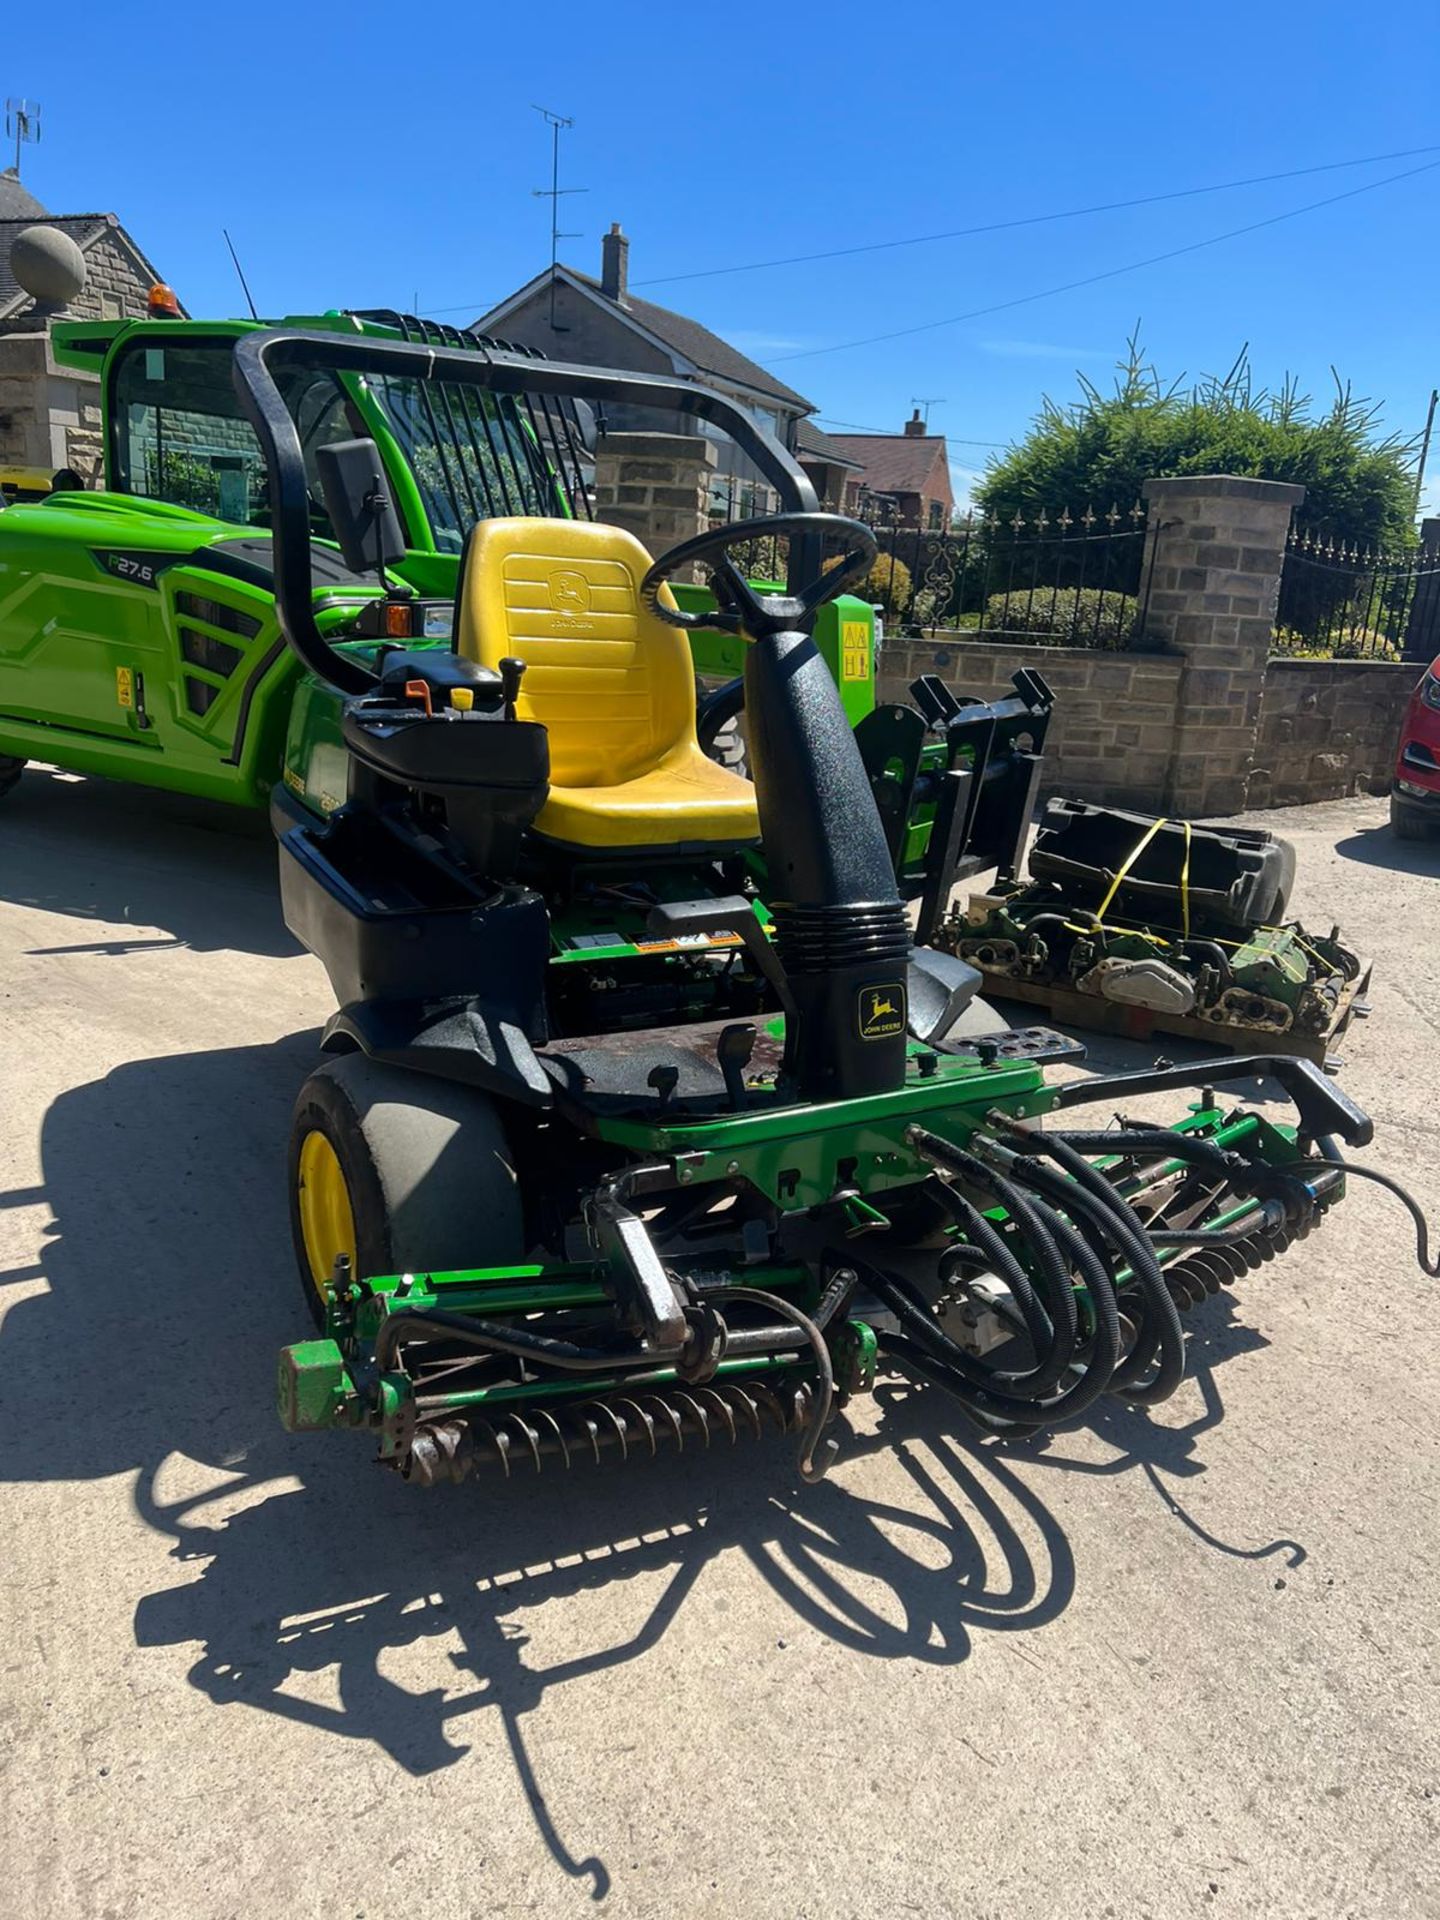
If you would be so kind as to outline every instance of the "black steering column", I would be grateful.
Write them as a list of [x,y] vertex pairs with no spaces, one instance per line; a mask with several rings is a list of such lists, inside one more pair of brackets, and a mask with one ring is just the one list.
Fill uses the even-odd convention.
[[[794,1008],[787,1021],[785,1067],[803,1098],[832,1100],[885,1091],[901,1084],[905,1070],[910,929],[884,834],[859,751],[836,685],[809,632],[818,609],[864,577],[876,557],[876,542],[867,528],[838,514],[798,513],[755,519],[714,530],[671,549],[646,574],[640,591],[657,616],[675,626],[720,626],[749,640],[744,675],[749,751],[770,886],[776,948],[789,983]],[[798,548],[817,557],[824,539],[844,541],[842,557],[799,590],[780,594],[756,593],[729,555],[753,538],[788,536],[793,560]],[[697,561],[709,568],[718,612],[692,615],[661,604],[658,587],[680,568]]]

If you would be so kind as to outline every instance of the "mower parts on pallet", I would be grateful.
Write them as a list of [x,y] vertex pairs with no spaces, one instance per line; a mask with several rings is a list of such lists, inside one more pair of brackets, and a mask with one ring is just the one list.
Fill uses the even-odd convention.
[[1038,1005],[1065,1023],[1145,1038],[1156,1030],[1258,1050],[1292,1053],[1324,1065],[1352,1018],[1363,1015],[1371,968],[1341,940],[1338,926],[1321,935],[1283,918],[1294,873],[1293,849],[1267,832],[1218,828],[1056,799],[1046,807],[1029,857],[1029,882],[1006,877],[949,914],[938,935],[938,944],[983,972],[1003,996]]

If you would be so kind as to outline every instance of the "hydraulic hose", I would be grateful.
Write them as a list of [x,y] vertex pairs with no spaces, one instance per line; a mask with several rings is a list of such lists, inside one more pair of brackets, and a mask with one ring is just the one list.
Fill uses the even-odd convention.
[[817,1375],[817,1390],[806,1427],[802,1435],[797,1463],[802,1477],[810,1483],[821,1479],[838,1451],[837,1443],[830,1439],[821,1446],[824,1429],[830,1418],[834,1399],[834,1372],[828,1347],[821,1328],[800,1309],[780,1296],[758,1288],[730,1287],[724,1290],[725,1300],[742,1300],[764,1305],[792,1323],[808,1340],[814,1353]]
[[984,1369],[933,1321],[903,1282],[868,1265],[862,1269],[868,1284],[895,1314],[904,1330],[900,1336],[881,1336],[887,1353],[948,1390],[974,1415],[987,1424],[1030,1430],[1072,1418],[1087,1410],[1109,1388],[1120,1356],[1119,1312],[1108,1268],[1082,1234],[1039,1197],[1024,1194],[1007,1178],[986,1168],[990,1184],[1014,1219],[1027,1218],[1026,1238],[1037,1226],[1060,1260],[1073,1314],[1076,1306],[1069,1273],[1077,1272],[1087,1288],[1092,1319],[1087,1352],[1080,1378],[1052,1399],[1043,1397],[1053,1385],[1047,1366],[1025,1376]]
[[[1064,1204],[1070,1204],[1081,1193],[1101,1208],[1109,1235],[1126,1257],[1145,1306],[1145,1324],[1116,1384],[1135,1405],[1155,1405],[1169,1397],[1183,1380],[1185,1371],[1185,1341],[1179,1311],[1164,1280],[1152,1241],[1125,1201],[1099,1171],[1091,1166],[1065,1135],[1038,1131],[1014,1122],[1006,1126],[1011,1138],[1026,1154],[1051,1157],[1071,1179]],[[1144,1368],[1158,1349],[1159,1367],[1153,1379],[1140,1384]],[[1208,1153],[1222,1158],[1213,1147]]]
[[1400,1201],[1410,1215],[1415,1227],[1417,1264],[1428,1277],[1440,1279],[1440,1257],[1431,1257],[1428,1223],[1420,1206],[1406,1189],[1392,1177],[1373,1169],[1356,1165],[1337,1157],[1306,1161],[1308,1165],[1319,1165],[1370,1181],[1389,1192]]
[[913,1145],[931,1164],[959,1174],[991,1193],[1009,1214],[1035,1262],[1036,1277],[1052,1323],[1053,1337],[1048,1356],[1025,1381],[1026,1392],[1038,1396],[1056,1386],[1074,1359],[1078,1333],[1078,1312],[1070,1273],[1034,1201],[1020,1188],[978,1157],[923,1129],[915,1128],[910,1136]]

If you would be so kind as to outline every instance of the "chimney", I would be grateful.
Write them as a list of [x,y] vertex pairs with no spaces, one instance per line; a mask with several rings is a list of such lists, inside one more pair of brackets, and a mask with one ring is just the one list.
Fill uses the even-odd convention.
[[622,305],[626,304],[629,240],[623,233],[619,222],[614,222],[602,242],[602,292],[609,298]]
[[919,408],[917,406],[913,411],[910,419],[904,424],[904,437],[924,437],[928,431],[926,423],[922,420]]

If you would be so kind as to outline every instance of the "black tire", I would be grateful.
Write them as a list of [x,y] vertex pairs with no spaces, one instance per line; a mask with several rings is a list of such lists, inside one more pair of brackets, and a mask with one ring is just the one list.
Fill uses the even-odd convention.
[[329,1061],[305,1082],[294,1108],[288,1158],[289,1205],[297,1264],[308,1310],[318,1325],[323,1325],[323,1305],[307,1249],[302,1200],[302,1159],[310,1135],[321,1134],[338,1162],[353,1221],[355,1277],[520,1263],[525,1251],[523,1212],[510,1151],[496,1103],[479,1090],[373,1062],[360,1052]]
[[7,755],[0,755],[0,798],[3,798],[11,792],[18,783],[27,764],[25,759]]
[[1390,801],[1390,823],[1393,832],[1398,839],[1413,841],[1427,840],[1430,836],[1429,823],[1415,810],[1406,805],[1393,792]]

